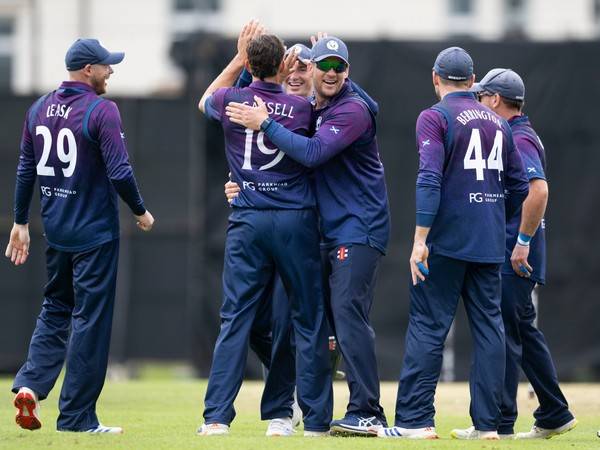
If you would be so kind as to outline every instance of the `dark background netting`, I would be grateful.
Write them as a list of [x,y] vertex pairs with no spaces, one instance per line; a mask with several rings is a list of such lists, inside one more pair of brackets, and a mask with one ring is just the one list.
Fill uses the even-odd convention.
[[[173,56],[189,75],[185,94],[179,99],[118,99],[135,171],[148,206],[157,219],[156,227],[149,235],[135,231],[130,213],[123,208],[121,258],[111,357],[115,362],[143,359],[192,361],[201,376],[208,374],[213,344],[218,331],[223,247],[228,211],[221,189],[227,174],[220,126],[206,122],[195,106],[206,86],[232,56],[234,44],[211,36],[199,36],[173,46]],[[600,380],[600,230],[599,147],[600,61],[597,44],[569,43],[544,44],[463,42],[473,57],[478,78],[494,67],[511,67],[522,75],[527,85],[527,111],[547,150],[550,200],[547,216],[548,250],[548,286],[540,289],[540,324],[549,342],[562,380]],[[381,267],[372,319],[376,332],[381,378],[394,380],[399,373],[408,313],[408,259],[414,224],[414,186],[417,164],[413,125],[419,112],[435,102],[429,70],[438,51],[457,43],[381,42],[348,42],[351,53],[351,76],[379,102],[378,139],[385,167],[393,222],[389,251]],[[5,261],[0,264],[0,371],[13,372],[22,363],[41,302],[42,288],[45,280],[44,247],[36,197],[32,212],[32,247],[30,261],[18,270]],[[19,141],[25,112],[35,98],[1,96],[0,114],[0,219],[3,250],[12,221],[12,199]],[[469,376],[470,338],[464,312],[460,307],[456,335],[456,375],[459,380]],[[256,360],[251,358],[247,374],[254,377],[260,373]]]

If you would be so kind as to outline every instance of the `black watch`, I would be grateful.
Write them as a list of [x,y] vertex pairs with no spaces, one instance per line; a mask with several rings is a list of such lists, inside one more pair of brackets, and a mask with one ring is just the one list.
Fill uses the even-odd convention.
[[264,133],[269,126],[272,122],[273,120],[269,117],[268,117],[260,124],[260,128]]

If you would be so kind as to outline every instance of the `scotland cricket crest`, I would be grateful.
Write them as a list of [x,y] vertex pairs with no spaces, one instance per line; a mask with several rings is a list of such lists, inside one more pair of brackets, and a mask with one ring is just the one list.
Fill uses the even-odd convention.
[[347,259],[349,255],[349,250],[347,247],[343,246],[342,246],[338,248],[337,253],[337,258],[339,261],[343,261]]

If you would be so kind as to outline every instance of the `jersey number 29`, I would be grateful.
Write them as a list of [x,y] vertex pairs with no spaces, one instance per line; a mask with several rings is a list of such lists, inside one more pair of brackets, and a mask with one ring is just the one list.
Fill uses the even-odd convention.
[[498,172],[498,178],[500,181],[503,168],[502,153],[503,135],[501,131],[497,129],[492,148],[486,162],[483,158],[481,138],[479,129],[473,128],[468,146],[464,159],[464,169],[471,169],[476,171],[476,178],[479,182],[484,180],[484,169],[496,169]]
[[[68,128],[63,128],[59,130],[56,141],[56,145],[57,155],[60,161],[69,165],[65,168],[61,168],[65,177],[71,177],[75,170],[77,158],[77,147],[75,137],[72,131]],[[44,141],[43,146],[42,155],[37,165],[37,174],[43,176],[55,176],[55,172],[54,167],[46,165],[49,158],[52,145],[52,136],[48,127],[39,124],[36,128],[36,135],[42,135]],[[67,151],[65,151],[65,139],[67,143]]]

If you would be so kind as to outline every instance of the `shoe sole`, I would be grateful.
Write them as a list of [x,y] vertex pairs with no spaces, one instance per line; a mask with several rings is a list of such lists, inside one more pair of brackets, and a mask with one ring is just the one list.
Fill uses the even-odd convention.
[[330,428],[331,435],[342,436],[348,436],[371,437],[377,437],[377,428],[373,429],[366,429],[362,426],[361,429],[357,429],[350,427],[339,425],[335,425]]
[[414,440],[435,440],[439,439],[439,435],[419,436],[396,436],[378,435],[379,438],[390,439]]
[[452,431],[450,434],[450,435],[452,439],[461,440],[482,440],[493,441],[500,440],[500,438],[498,437],[475,438],[472,439],[470,438],[459,437],[458,433],[456,433]]
[[547,436],[546,435],[545,439],[550,439],[556,436],[558,436],[566,433],[573,430],[577,425],[579,421],[575,420],[574,421],[569,427],[565,429],[560,431],[552,432]]
[[14,401],[14,405],[18,410],[15,419],[16,423],[22,428],[32,431],[40,429],[42,425],[35,412],[36,406],[35,398],[29,393],[20,392],[22,393],[18,393]]

